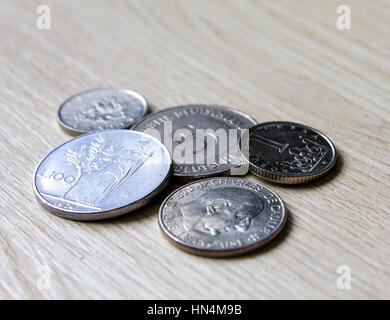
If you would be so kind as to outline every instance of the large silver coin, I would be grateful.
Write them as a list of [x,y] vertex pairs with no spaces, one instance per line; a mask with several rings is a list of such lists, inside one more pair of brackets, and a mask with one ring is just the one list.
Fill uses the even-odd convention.
[[77,220],[95,220],[108,218],[125,214],[146,204],[160,191],[166,186],[172,173],[172,160],[167,148],[157,140],[144,133],[117,129],[90,133],[75,138],[61,145],[48,154],[37,167],[34,177],[33,185],[36,196],[40,203],[53,214],[66,218]]
[[181,249],[194,254],[218,257],[241,254],[264,245],[277,236],[285,224],[286,220],[286,212],[283,202],[275,192],[260,184],[247,179],[231,177],[221,177],[202,180],[185,185],[174,192],[163,202],[159,211],[159,224],[165,235],[177,246]]
[[58,113],[58,120],[63,129],[72,135],[76,135],[92,131],[111,129],[123,129],[131,127],[135,122],[143,117],[147,111],[147,103],[144,97],[133,91],[121,88],[102,88],[82,92],[66,100],[60,107]]
[[[232,168],[240,164],[240,159],[238,156],[238,141],[241,134],[241,129],[248,129],[258,123],[255,119],[238,110],[229,107],[210,105],[195,104],[175,107],[163,110],[152,114],[142,119],[133,126],[132,129],[150,134],[158,138],[165,143],[172,152],[174,167],[174,176],[189,179],[201,178],[229,173]],[[178,151],[186,149],[190,150],[189,154],[183,157]],[[204,130],[205,136],[198,135],[199,130]],[[226,143],[221,142],[224,137],[226,135]],[[170,142],[170,146],[167,145],[166,141]]]
[[277,121],[260,124],[251,128],[249,132],[249,159],[245,158],[249,161],[251,171],[258,176],[271,181],[288,184],[295,184],[306,183],[315,180],[327,173],[334,165],[336,161],[336,150],[331,140],[322,133],[317,130],[301,124],[289,122],[281,122]]

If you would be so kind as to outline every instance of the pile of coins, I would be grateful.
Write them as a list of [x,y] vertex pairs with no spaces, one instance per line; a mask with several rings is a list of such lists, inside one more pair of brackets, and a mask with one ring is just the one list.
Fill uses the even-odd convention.
[[257,176],[277,183],[290,184],[308,183],[326,174],[336,163],[336,150],[330,139],[319,131],[301,124],[277,121],[259,124],[255,119],[238,110],[229,107],[197,104],[174,107],[146,115],[149,108],[144,97],[129,89],[110,88],[89,90],[71,97],[60,106],[57,119],[63,129],[76,137],[59,146],[45,156],[35,171],[33,184],[35,195],[44,208],[60,217],[77,220],[97,220],[119,216],[146,205],[168,185],[172,176],[179,182],[188,182],[170,194],[161,205],[158,215],[159,224],[164,235],[174,244],[185,251],[196,254],[217,257],[229,256],[244,253],[266,244],[279,234],[286,222],[287,214],[282,199],[273,191],[260,183],[237,176],[249,171]]

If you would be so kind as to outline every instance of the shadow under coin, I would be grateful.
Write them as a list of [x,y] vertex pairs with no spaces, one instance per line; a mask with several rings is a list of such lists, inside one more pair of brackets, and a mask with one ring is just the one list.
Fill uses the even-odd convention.
[[171,180],[167,187],[165,188],[157,195],[151,200],[151,202],[133,211],[124,214],[119,216],[101,220],[82,221],[82,223],[95,224],[107,224],[107,225],[119,223],[129,223],[143,219],[155,214],[157,220],[158,211],[162,203],[168,196],[171,193],[182,186]]

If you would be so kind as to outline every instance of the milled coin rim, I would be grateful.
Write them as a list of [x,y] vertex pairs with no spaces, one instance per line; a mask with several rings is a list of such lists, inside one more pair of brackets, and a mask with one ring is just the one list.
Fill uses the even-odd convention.
[[119,131],[132,132],[132,130],[122,129],[112,129],[108,130],[100,130],[91,132],[72,138],[53,149],[45,155],[36,167],[33,176],[33,188],[34,194],[40,205],[49,212],[62,218],[79,221],[88,221],[101,220],[120,216],[131,212],[147,204],[164,189],[168,185],[173,173],[173,167],[172,158],[167,148],[159,140],[144,133],[136,131],[136,132],[141,134],[158,142],[166,153],[170,162],[169,169],[166,176],[158,186],[148,194],[142,198],[136,201],[120,207],[102,211],[90,212],[87,213],[76,210],[69,211],[69,210],[60,209],[45,199],[39,191],[36,185],[36,177],[38,170],[47,157],[58,149],[76,139],[101,132]]
[[[268,187],[258,182],[246,178],[232,177],[213,177],[188,183],[180,187],[169,194],[160,206],[158,214],[158,223],[163,236],[172,244],[179,249],[188,253],[204,257],[219,258],[235,256],[244,254],[264,246],[276,238],[283,230],[286,224],[288,216],[288,212],[282,199],[277,193]],[[166,227],[162,219],[162,213],[166,203],[174,194],[187,187],[193,184],[200,183],[210,180],[214,180],[216,179],[246,180],[250,182],[261,186],[274,194],[281,204],[283,217],[278,227],[270,236],[263,240],[240,248],[220,249],[204,249],[195,247],[187,243],[171,233]]]
[[308,174],[290,173],[286,174],[276,173],[259,167],[252,163],[241,151],[241,138],[239,144],[239,150],[244,160],[249,164],[250,168],[250,172],[259,177],[269,181],[284,184],[302,184],[306,183],[311,182],[318,179],[324,175],[331,170],[334,166],[338,157],[335,145],[329,137],[320,131],[316,129],[306,125],[299,123],[295,122],[283,121],[272,121],[268,122],[260,123],[250,128],[249,133],[249,137],[252,131],[256,130],[259,127],[266,125],[276,124],[289,125],[294,125],[302,127],[312,131],[319,135],[328,143],[331,148],[332,154],[332,158],[328,165],[324,167],[321,171],[314,174]]
[[[171,107],[154,112],[140,119],[131,126],[131,130],[142,132],[137,129],[143,122],[153,117],[162,113],[169,112],[173,109],[187,108],[198,107],[205,107],[218,108],[234,112],[239,114],[253,123],[253,127],[260,123],[253,117],[240,110],[233,107],[221,105],[213,104],[212,105],[204,104],[198,103],[200,104],[194,104],[180,105]],[[173,175],[174,177],[185,181],[196,180],[207,178],[214,177],[225,174],[229,174],[230,170],[235,167],[240,165],[236,165],[230,167],[227,169],[216,172],[202,174],[190,173],[192,174],[178,173],[174,172]],[[237,139],[237,145],[239,144],[240,138]],[[173,165],[175,166],[175,162]]]
[[83,91],[75,94],[70,97],[63,102],[60,106],[57,112],[57,120],[63,130],[67,133],[73,136],[77,136],[86,133],[93,132],[98,130],[85,131],[79,130],[64,122],[61,116],[61,111],[64,106],[72,99],[78,96],[88,93],[101,90],[112,90],[125,91],[139,99],[141,102],[143,107],[143,111],[141,117],[136,121],[128,126],[123,127],[119,128],[109,129],[103,129],[105,130],[128,129],[132,127],[136,122],[143,118],[148,111],[149,107],[148,103],[145,97],[139,93],[130,89],[119,87],[109,87],[105,88],[101,87],[99,88],[95,88]]

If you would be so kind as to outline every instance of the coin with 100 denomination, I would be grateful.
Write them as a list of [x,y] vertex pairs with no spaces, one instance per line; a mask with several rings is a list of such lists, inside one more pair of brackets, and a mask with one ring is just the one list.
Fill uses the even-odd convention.
[[172,160],[168,151],[162,143],[146,134],[133,131],[115,129],[95,132],[79,136],[61,145],[48,154],[41,162],[35,172],[33,184],[36,197],[43,206],[53,214],[66,218],[77,220],[98,220],[118,216],[139,208],[147,203],[166,186],[172,173]]

